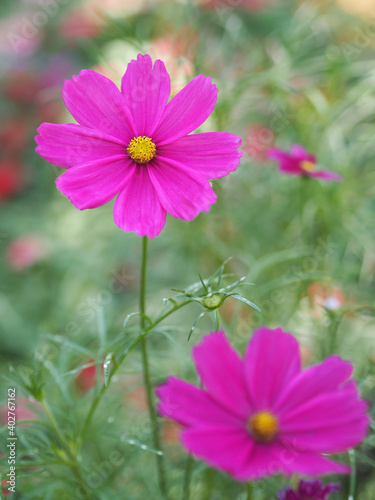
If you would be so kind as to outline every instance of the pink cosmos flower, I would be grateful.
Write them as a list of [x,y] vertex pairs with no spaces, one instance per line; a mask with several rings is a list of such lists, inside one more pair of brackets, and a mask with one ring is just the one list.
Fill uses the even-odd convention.
[[321,480],[318,479],[309,481],[304,480],[300,480],[298,487],[296,491],[289,487],[280,492],[277,496],[277,500],[327,500],[332,493],[339,492],[341,488],[339,483],[331,483],[323,485]]
[[285,152],[282,150],[276,148],[268,150],[268,157],[279,162],[279,171],[285,174],[292,175],[313,177],[320,178],[327,181],[335,181],[339,182],[343,179],[340,175],[334,172],[326,170],[321,170],[316,167],[316,156],[309,153],[300,145],[295,145],[290,148],[290,153]]
[[68,169],[56,182],[59,190],[79,209],[95,208],[108,202],[118,194],[114,208],[114,221],[121,229],[152,238],[158,235],[164,226],[167,212],[174,217],[189,221],[203,211],[207,211],[216,200],[216,196],[208,180],[222,177],[235,170],[239,164],[242,153],[237,150],[241,142],[240,137],[224,132],[213,132],[188,135],[203,123],[213,111],[217,97],[217,89],[209,77],[197,76],[168,103],[170,92],[170,79],[162,60],[157,60],[153,66],[149,55],[138,55],[137,60],[130,63],[122,80],[121,91],[107,78],[91,70],[83,70],[80,74],[65,82],[63,89],[63,100],[78,124],[58,125],[44,122],[39,128],[36,140],[38,146],[36,151],[49,162]]
[[193,349],[193,357],[204,389],[200,389],[184,381],[171,377],[156,390],[160,399],[159,412],[164,416],[176,420],[183,428],[181,439],[183,446],[191,453],[212,466],[227,472],[240,481],[255,480],[278,473],[316,475],[331,473],[348,473],[351,468],[331,460],[322,454],[342,452],[358,444],[366,435],[369,420],[366,414],[367,404],[358,398],[356,383],[348,380],[352,372],[352,365],[337,356],[331,356],[320,364],[302,370],[297,341],[293,336],[278,329],[273,330],[263,327],[254,333],[243,360],[232,348],[223,332],[212,333],[204,338],[202,343]]

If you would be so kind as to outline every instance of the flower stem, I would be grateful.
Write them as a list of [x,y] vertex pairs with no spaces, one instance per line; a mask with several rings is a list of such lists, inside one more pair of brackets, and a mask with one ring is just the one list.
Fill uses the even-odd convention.
[[[145,336],[142,336],[141,343],[141,348],[144,382],[146,390],[151,428],[153,439],[153,445],[156,450],[161,450],[157,417],[153,396],[152,386],[150,376],[147,348],[147,341]],[[146,297],[146,283],[147,261],[148,239],[146,235],[142,241],[142,259],[140,283],[140,297],[139,302],[141,335],[145,332]],[[159,486],[164,498],[167,498],[166,478],[164,466],[164,460],[163,455],[156,455],[157,469],[158,472]]]
[[[94,398],[86,418],[83,424],[81,434],[82,439],[87,431],[91,422],[93,416],[106,391],[110,384],[110,381],[122,364],[124,360],[129,353],[129,351],[134,349],[142,340],[143,336],[139,335],[132,343],[131,349],[126,351],[120,358],[117,363],[113,368],[109,376],[108,383],[107,385],[103,385],[98,393]],[[158,318],[150,325],[145,329],[145,335],[149,332],[156,326],[161,322],[172,314],[180,309],[186,305],[190,303],[190,301],[186,301],[176,305],[171,309],[165,313],[158,316]]]
[[251,483],[249,482],[247,486],[247,500],[252,500],[253,498],[253,483]]
[[214,475],[214,470],[210,468],[207,468],[205,474],[205,485],[202,500],[210,500],[212,491]]
[[188,455],[186,463],[184,479],[183,491],[182,500],[189,500],[190,496],[190,485],[192,473],[193,459],[192,455]]
[[348,452],[349,460],[351,468],[350,482],[349,489],[349,493],[348,500],[354,500],[355,495],[356,481],[356,462],[354,450],[349,450]]

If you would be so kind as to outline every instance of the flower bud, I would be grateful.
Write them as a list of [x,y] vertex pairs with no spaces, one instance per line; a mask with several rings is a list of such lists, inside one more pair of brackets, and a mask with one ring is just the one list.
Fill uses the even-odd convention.
[[210,296],[208,296],[204,299],[203,304],[207,309],[212,310],[219,308],[222,303],[222,297],[218,294],[214,294]]

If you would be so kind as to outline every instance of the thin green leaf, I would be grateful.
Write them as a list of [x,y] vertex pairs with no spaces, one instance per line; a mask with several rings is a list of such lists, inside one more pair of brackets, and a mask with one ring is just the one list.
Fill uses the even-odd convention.
[[66,338],[59,335],[42,334],[42,336],[56,342],[68,347],[71,347],[72,349],[82,353],[91,358],[95,357],[94,353],[90,350]]
[[259,312],[260,314],[261,312],[261,311],[258,306],[257,306],[252,302],[240,295],[236,293],[226,293],[224,294],[228,297],[231,297],[239,301],[248,305]]
[[133,317],[138,316],[145,318],[149,323],[151,326],[152,322],[152,321],[150,317],[146,315],[139,312],[135,312],[128,314],[125,319],[123,324],[123,328],[125,328]]
[[200,281],[206,294],[209,293],[209,290],[201,276],[201,274],[199,274]]
[[199,321],[204,315],[208,313],[208,311],[203,311],[198,317],[194,323],[189,333],[188,337],[188,341],[189,341],[194,330],[196,326]]

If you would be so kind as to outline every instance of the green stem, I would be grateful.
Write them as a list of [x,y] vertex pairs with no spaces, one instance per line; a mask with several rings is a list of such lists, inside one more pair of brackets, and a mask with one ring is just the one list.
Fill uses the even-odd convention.
[[189,500],[190,496],[190,484],[192,475],[193,457],[189,454],[186,463],[186,465],[184,479],[183,491],[182,500]]
[[252,500],[253,498],[253,483],[248,483],[247,488],[247,500]]
[[[147,348],[147,338],[143,335],[141,337],[141,348],[144,382],[146,390],[153,442],[154,449],[161,451],[161,447],[157,415],[153,395],[149,366]],[[140,298],[139,302],[141,334],[145,334],[146,296],[146,283],[147,261],[148,238],[145,236],[142,241],[142,260],[140,286]],[[164,466],[164,459],[163,455],[156,455],[157,468],[158,474],[159,486],[164,498],[167,498],[166,478]]]
[[203,500],[210,500],[212,491],[213,483],[214,470],[209,468],[206,470],[205,477],[205,482],[204,480],[205,486],[202,499]]
[[348,500],[354,500],[356,483],[356,461],[355,454],[354,450],[349,450],[348,452],[349,460],[351,468],[350,482],[349,489],[349,493]]
[[338,315],[332,320],[332,324],[330,330],[330,338],[329,355],[333,354],[336,346],[338,330],[342,320],[343,316],[341,313],[340,315]]

